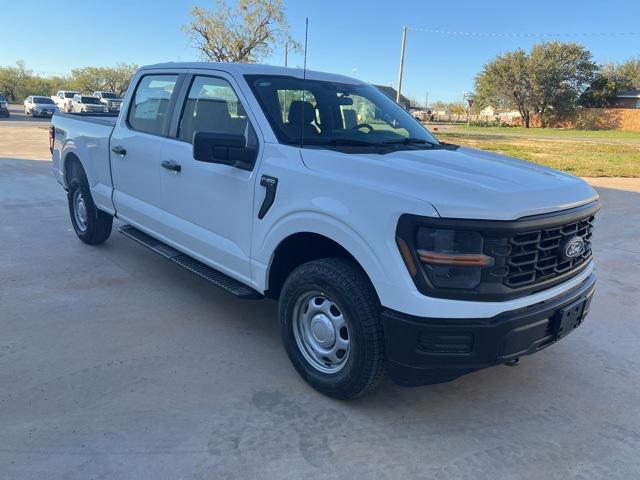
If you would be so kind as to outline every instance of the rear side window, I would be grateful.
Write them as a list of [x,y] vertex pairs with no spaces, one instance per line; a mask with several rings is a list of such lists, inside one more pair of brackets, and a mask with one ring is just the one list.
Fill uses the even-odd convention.
[[167,120],[168,108],[178,79],[178,75],[166,74],[168,75],[147,75],[143,77],[136,88],[127,119],[130,128],[142,132],[159,135],[163,133],[165,123]]
[[247,117],[246,112],[230,84],[224,79],[212,77],[196,76],[193,80],[183,110],[179,126],[178,139],[191,143],[195,132],[210,132],[230,134],[238,134],[247,136],[247,131],[250,127]]

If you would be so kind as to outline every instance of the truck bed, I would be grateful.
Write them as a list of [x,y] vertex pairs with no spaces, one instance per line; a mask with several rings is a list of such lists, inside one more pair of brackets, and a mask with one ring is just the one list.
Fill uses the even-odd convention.
[[64,159],[60,158],[60,153],[65,150],[79,159],[85,172],[96,205],[103,210],[111,213],[115,212],[111,196],[113,188],[111,179],[110,156],[110,138],[117,121],[118,113],[72,113],[56,112],[52,118],[52,124],[55,129],[54,148],[52,154],[53,168],[54,174],[59,182],[66,187],[65,168]]
[[79,120],[102,125],[107,126],[114,127],[118,116],[118,112],[100,113],[78,113],[56,112],[55,115],[57,117],[70,117]]

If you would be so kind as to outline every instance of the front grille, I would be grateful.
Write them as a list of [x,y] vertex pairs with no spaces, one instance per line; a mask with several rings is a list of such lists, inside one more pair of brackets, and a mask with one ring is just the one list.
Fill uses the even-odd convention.
[[[553,287],[578,275],[590,265],[592,258],[592,239],[595,217],[600,207],[599,201],[570,209],[511,220],[484,220],[424,217],[406,214],[401,216],[396,231],[397,237],[405,242],[413,254],[412,259],[419,268],[412,277],[419,291],[425,295],[440,298],[480,301],[502,301],[525,296]],[[471,289],[435,286],[417,254],[418,231],[421,227],[471,231],[481,233],[483,240],[482,253],[493,259],[493,264],[481,269],[479,282]],[[449,273],[453,278],[458,272],[452,268]],[[570,247],[577,247],[581,242],[582,250]]]
[[[509,244],[512,250],[505,263],[509,270],[502,283],[509,288],[516,288],[534,285],[567,273],[586,263],[592,257],[591,242],[593,229],[594,215],[580,220],[553,227],[521,232],[509,237]],[[575,257],[567,258],[562,251],[569,240],[579,236],[585,242],[582,252]]]

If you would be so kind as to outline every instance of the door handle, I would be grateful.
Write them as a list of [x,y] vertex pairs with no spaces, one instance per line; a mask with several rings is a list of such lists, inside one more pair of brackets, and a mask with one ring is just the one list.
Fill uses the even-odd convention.
[[112,152],[116,154],[124,156],[127,153],[125,148],[120,145],[116,145],[111,148]]
[[169,160],[164,160],[160,163],[162,167],[172,171],[179,172],[181,172],[181,165],[176,162],[177,161]]
[[266,175],[262,175],[260,182],[260,185],[266,187],[266,194],[258,214],[258,219],[263,219],[266,214],[273,204],[274,203],[277,187],[278,182],[278,178]]

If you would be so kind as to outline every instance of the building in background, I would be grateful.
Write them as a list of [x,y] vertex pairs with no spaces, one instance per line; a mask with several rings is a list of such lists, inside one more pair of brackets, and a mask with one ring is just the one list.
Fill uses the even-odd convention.
[[621,90],[616,93],[616,97],[610,106],[613,108],[626,108],[635,109],[640,108],[640,89],[632,89],[628,90]]

